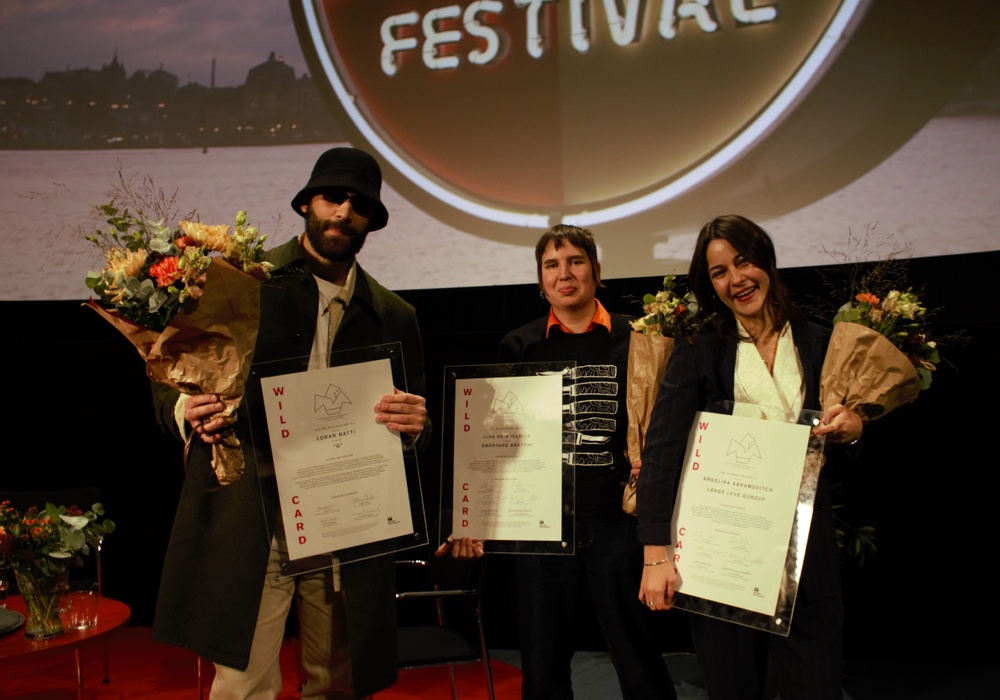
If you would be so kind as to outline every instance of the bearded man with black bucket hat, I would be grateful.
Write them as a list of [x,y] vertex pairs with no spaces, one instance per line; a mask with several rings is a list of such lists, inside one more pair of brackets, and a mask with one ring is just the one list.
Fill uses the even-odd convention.
[[[396,628],[392,556],[382,556],[292,577],[278,577],[284,544],[277,499],[250,469],[235,483],[220,488],[211,468],[211,445],[222,438],[223,424],[215,415],[223,407],[215,395],[183,395],[161,385],[154,385],[154,402],[161,427],[183,439],[192,432],[185,481],[166,556],[153,631],[157,640],[184,647],[216,663],[211,698],[273,698],[282,689],[278,657],[290,604],[295,599],[299,617],[303,698],[350,698],[367,696],[391,685],[396,679]],[[301,371],[328,367],[330,352],[400,341],[408,387],[378,401],[372,419],[400,433],[411,450],[426,442],[423,353],[414,309],[365,273],[355,260],[369,232],[385,227],[389,216],[380,198],[381,171],[373,156],[354,148],[333,148],[319,156],[307,185],[292,199],[292,209],[305,218],[305,233],[267,253],[276,270],[261,286],[261,322],[253,362],[303,357]]]

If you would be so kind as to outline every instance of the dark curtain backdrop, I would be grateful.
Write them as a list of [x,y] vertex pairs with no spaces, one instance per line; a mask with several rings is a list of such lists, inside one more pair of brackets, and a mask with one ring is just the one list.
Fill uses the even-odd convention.
[[[868,428],[864,453],[853,469],[842,475],[844,512],[853,523],[876,526],[878,554],[861,568],[847,561],[843,570],[847,608],[846,657],[853,659],[995,659],[999,647],[988,630],[997,624],[990,574],[998,485],[996,453],[992,452],[1000,387],[995,359],[1000,342],[1000,312],[995,304],[1000,252],[912,260],[909,279],[916,289],[926,284],[927,307],[940,308],[934,327],[939,334],[966,330],[972,342],[942,349],[946,360],[922,399]],[[161,565],[183,475],[180,445],[162,435],[154,424],[143,364],[133,349],[110,326],[75,301],[1,303],[0,308],[6,331],[0,358],[8,381],[7,455],[0,479],[0,492],[98,486],[119,529],[106,541],[105,593],[132,606],[134,624],[151,625]],[[431,290],[402,293],[418,309],[426,353],[429,410],[439,428],[442,418],[443,366],[492,362],[502,335],[548,310],[533,284],[486,288]],[[516,648],[511,609],[509,557],[495,556],[491,562],[485,619],[493,647]],[[638,297],[659,287],[660,278],[611,280],[598,296],[612,311],[639,314]],[[441,496],[439,429],[420,466],[429,521],[434,519]],[[784,270],[783,275],[799,300],[831,296],[821,278],[837,272],[834,268]],[[683,649],[688,644],[682,615],[671,613],[662,619],[664,648]],[[581,647],[600,646],[591,616],[582,611]]]

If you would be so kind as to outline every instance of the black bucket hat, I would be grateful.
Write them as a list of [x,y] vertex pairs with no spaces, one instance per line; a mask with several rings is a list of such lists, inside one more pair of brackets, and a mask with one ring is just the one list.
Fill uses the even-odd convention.
[[334,188],[342,188],[354,191],[370,200],[374,206],[368,229],[372,231],[384,228],[388,219],[388,213],[380,198],[380,191],[382,180],[381,170],[376,160],[366,152],[355,148],[341,147],[327,150],[318,158],[307,185],[297,193],[291,202],[292,209],[301,216],[305,215],[300,207],[309,203],[316,194]]

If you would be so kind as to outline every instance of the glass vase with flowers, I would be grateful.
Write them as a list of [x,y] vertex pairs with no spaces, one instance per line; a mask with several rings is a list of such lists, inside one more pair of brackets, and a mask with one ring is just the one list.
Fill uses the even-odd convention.
[[40,640],[60,635],[64,631],[59,616],[60,596],[67,587],[69,566],[83,566],[83,557],[98,549],[104,537],[115,530],[114,522],[104,517],[104,509],[100,503],[93,504],[90,510],[84,511],[74,505],[61,507],[48,502],[43,510],[33,505],[21,512],[7,500],[0,502],[0,564],[13,567],[18,587],[24,599],[28,614],[25,626],[25,634],[29,639]]

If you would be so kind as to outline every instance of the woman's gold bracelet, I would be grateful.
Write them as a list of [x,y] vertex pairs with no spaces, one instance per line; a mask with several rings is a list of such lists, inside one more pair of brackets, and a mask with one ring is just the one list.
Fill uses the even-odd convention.
[[665,558],[655,562],[644,562],[643,566],[646,567],[658,566],[669,561],[669,558]]

